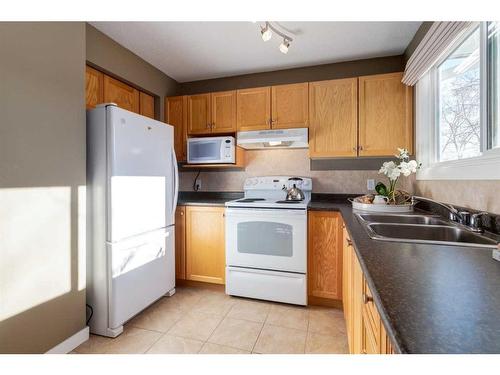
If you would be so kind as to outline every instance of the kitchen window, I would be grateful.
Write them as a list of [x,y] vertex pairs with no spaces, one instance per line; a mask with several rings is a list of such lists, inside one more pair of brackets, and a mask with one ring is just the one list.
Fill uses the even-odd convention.
[[500,22],[482,22],[476,23],[463,34],[419,81],[416,87],[416,115],[417,155],[423,166],[416,179],[500,179],[500,143],[499,100],[499,37]]

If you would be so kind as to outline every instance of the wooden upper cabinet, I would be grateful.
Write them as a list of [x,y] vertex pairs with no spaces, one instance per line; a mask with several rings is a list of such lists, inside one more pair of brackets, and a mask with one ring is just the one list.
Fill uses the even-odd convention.
[[174,147],[178,161],[185,161],[187,158],[186,129],[187,123],[187,96],[177,96],[175,97],[170,97],[166,98],[165,109],[165,121],[174,127]]
[[154,97],[143,92],[140,92],[140,114],[151,118],[154,119],[155,117]]
[[188,121],[187,134],[191,135],[196,134],[203,134],[210,133],[211,113],[210,99],[211,95],[210,93],[206,94],[194,95],[187,96],[187,105]]
[[308,126],[309,109],[308,94],[308,82],[302,83],[285,85],[273,86],[271,90],[272,100],[272,117],[271,124],[272,128],[278,128],[282,129],[293,128],[303,128]]
[[106,75],[104,75],[104,102],[108,103],[112,102],[117,104],[121,108],[137,113],[139,113],[140,108],[140,104],[139,91],[136,89],[120,81]]
[[342,300],[342,254],[343,248],[342,219],[340,213],[329,211],[310,211],[308,217],[308,292],[309,296],[338,300]]
[[259,88],[243,89],[237,91],[237,131],[261,130],[270,129],[271,113],[271,87],[261,87]]
[[313,82],[309,83],[309,139],[310,137],[309,153],[311,158],[346,157],[357,156],[358,96],[358,87],[357,78]]
[[236,131],[236,91],[226,91],[222,92],[216,92],[211,94],[211,133],[228,133]]
[[412,88],[401,83],[402,73],[385,74],[359,77],[359,156],[386,156],[395,154],[398,148],[406,148],[412,152],[413,148]]
[[90,109],[94,108],[98,104],[103,103],[103,73],[93,68],[86,66],[86,75],[85,73],[86,81],[86,109]]
[[186,279],[196,281],[224,284],[225,280],[225,232],[224,207],[214,207],[186,206]]

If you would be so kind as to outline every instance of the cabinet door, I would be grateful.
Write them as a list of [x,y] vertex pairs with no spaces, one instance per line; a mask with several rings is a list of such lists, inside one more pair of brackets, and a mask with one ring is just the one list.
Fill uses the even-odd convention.
[[271,115],[271,87],[262,87],[260,88],[255,88],[239,90],[237,92],[237,127],[238,131],[263,130],[270,129]]
[[207,134],[211,132],[210,124],[211,122],[210,94],[201,94],[199,95],[192,95],[187,97],[188,109],[188,123],[187,134],[191,135],[200,134]]
[[212,133],[227,133],[236,132],[236,91],[227,91],[223,92],[211,93],[211,115],[212,119],[211,126]]
[[353,316],[352,301],[353,284],[352,269],[352,261],[353,253],[350,239],[344,224],[343,226],[343,254],[342,261],[343,265],[342,276],[342,295],[344,314],[347,330],[349,352],[353,353],[353,321],[352,314]]
[[309,108],[308,95],[309,97],[308,86],[308,82],[304,83],[285,85],[273,86],[271,90],[272,94],[272,121],[271,119],[272,128],[279,128],[283,129],[292,128],[303,128],[308,126]]
[[191,280],[220,284],[224,284],[225,280],[225,262],[224,207],[212,207],[186,206],[186,279]]
[[110,77],[104,74],[104,102],[108,103],[112,102],[117,104],[121,108],[137,113],[139,113],[140,102],[139,97],[139,91],[132,87],[120,81]]
[[186,259],[185,236],[185,206],[178,206],[176,210],[175,223],[175,259],[176,279],[184,280],[186,277]]
[[348,79],[344,79],[315,82],[309,83],[309,115],[310,119],[309,123],[310,145],[309,153],[311,158],[342,157],[349,157],[357,155],[357,127],[358,123],[357,110],[358,101],[357,96],[357,78],[352,78]]
[[342,300],[342,221],[341,216],[338,212],[326,211],[310,211],[308,218],[308,287],[310,296],[325,298],[336,300]]
[[359,156],[388,156],[397,153],[397,148],[406,148],[412,152],[413,146],[412,91],[411,87],[404,85],[401,81],[403,72],[387,74],[359,77]]
[[186,161],[187,157],[186,152],[187,145],[186,134],[187,112],[187,96],[177,96],[175,97],[170,97],[166,98],[165,109],[165,121],[174,127],[174,147],[178,161]]
[[371,327],[368,318],[363,310],[362,321],[362,349],[361,354],[380,354],[380,349],[376,341],[375,335]]
[[363,296],[363,289],[364,279],[362,270],[356,255],[353,250],[352,263],[352,333],[352,354],[361,354],[363,350],[362,345],[362,318]]
[[149,117],[153,119],[155,118],[154,97],[143,92],[140,92],[140,113],[141,115]]
[[88,66],[86,66],[86,109],[90,109],[94,108],[98,104],[103,103],[103,73],[99,72],[99,71]]

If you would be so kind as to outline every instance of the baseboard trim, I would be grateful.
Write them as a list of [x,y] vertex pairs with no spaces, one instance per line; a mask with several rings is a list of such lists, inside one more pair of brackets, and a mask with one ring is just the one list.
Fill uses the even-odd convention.
[[76,333],[65,340],[48,351],[47,350],[46,354],[65,354],[70,352],[89,339],[89,327],[85,327],[85,328]]

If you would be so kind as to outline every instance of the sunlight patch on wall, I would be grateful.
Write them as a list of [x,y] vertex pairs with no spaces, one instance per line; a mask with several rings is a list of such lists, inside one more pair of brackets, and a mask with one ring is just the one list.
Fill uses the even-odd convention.
[[78,253],[78,290],[80,291],[86,289],[86,186],[84,185],[82,186],[78,186]]
[[20,313],[71,291],[71,187],[31,187],[29,188],[14,188],[0,189],[0,321]]

